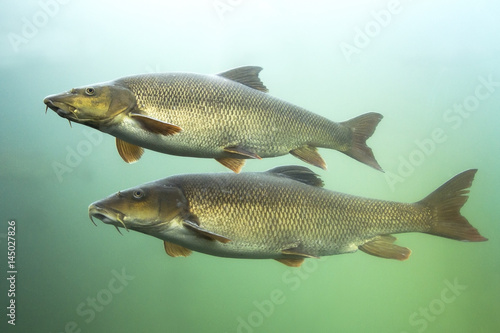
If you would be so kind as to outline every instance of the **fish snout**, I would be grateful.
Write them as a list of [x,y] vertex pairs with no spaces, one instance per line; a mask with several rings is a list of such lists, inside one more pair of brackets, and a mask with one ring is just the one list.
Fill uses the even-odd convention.
[[43,101],[46,106],[46,113],[48,109],[49,108],[54,111],[60,116],[64,118],[76,118],[75,112],[76,108],[66,103],[59,100],[57,99],[61,99],[59,95],[54,95],[50,96],[47,96]]
[[102,221],[103,223],[108,224],[113,224],[117,219],[116,220],[117,215],[116,212],[111,211],[104,208],[94,203],[89,206],[88,210],[89,212],[89,216],[93,223],[93,218],[96,218]]
[[54,111],[57,112],[59,108],[58,108],[50,98],[46,97],[43,101],[43,102],[46,106],[46,113],[48,109],[49,108]]
[[98,203],[93,203],[88,207],[89,217],[94,225],[96,225],[93,219],[94,217],[100,220],[104,223],[113,225],[117,228],[119,226],[125,228],[128,232],[128,229],[124,222],[124,214],[114,209],[100,206]]

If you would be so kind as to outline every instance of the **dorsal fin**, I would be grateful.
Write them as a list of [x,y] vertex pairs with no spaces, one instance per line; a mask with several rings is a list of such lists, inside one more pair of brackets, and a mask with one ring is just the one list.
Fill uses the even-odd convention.
[[258,76],[258,75],[262,69],[261,67],[253,66],[243,66],[245,67],[240,67],[229,70],[222,73],[217,74],[217,75],[225,78],[242,84],[254,89],[264,92],[268,92],[268,89],[264,85]]
[[309,169],[305,167],[299,166],[295,166],[286,166],[276,167],[267,171],[267,173],[270,173],[285,177],[293,180],[301,182],[305,184],[319,187],[323,187],[324,184],[319,175],[316,174]]

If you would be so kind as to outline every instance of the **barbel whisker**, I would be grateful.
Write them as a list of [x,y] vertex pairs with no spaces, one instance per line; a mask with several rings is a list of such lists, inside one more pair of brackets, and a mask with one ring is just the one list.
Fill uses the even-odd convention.
[[118,216],[116,220],[119,222],[120,222],[127,232],[129,232],[129,231],[123,220],[120,218]]
[[118,226],[115,225],[116,230],[121,234],[119,235],[122,235],[123,237],[123,235],[119,229]]
[[95,226],[97,227],[97,225],[93,219],[91,214],[89,212],[89,217],[92,222],[94,225]]

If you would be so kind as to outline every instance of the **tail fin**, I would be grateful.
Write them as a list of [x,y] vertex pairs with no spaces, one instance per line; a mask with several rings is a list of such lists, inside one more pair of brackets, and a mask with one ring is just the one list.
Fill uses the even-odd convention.
[[378,170],[383,171],[382,169],[376,160],[371,149],[366,145],[366,141],[374,132],[378,124],[383,117],[381,114],[375,113],[368,113],[343,122],[341,124],[350,128],[352,132],[352,141],[349,150],[345,151],[344,153],[349,156]]
[[428,206],[432,209],[433,219],[431,223],[431,229],[427,233],[457,240],[479,242],[488,240],[479,234],[478,230],[471,225],[460,213],[460,209],[466,202],[468,198],[469,188],[472,184],[477,169],[471,169],[457,175],[448,181],[432,193],[418,203]]

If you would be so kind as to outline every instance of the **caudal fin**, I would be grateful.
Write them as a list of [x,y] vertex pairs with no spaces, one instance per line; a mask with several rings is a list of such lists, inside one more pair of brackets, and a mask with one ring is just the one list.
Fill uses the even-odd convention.
[[366,145],[366,140],[371,137],[380,121],[384,117],[380,114],[376,113],[367,113],[344,122],[342,124],[350,128],[352,132],[352,140],[350,148],[346,151],[343,152],[349,156],[378,170],[383,171],[377,161],[376,161],[371,148]]
[[457,240],[477,242],[480,241],[486,241],[487,239],[479,234],[478,230],[471,225],[460,213],[460,209],[466,202],[468,198],[469,188],[478,169],[471,169],[457,175],[448,181],[432,193],[418,203],[431,207],[433,217],[432,218],[431,229],[427,233]]

